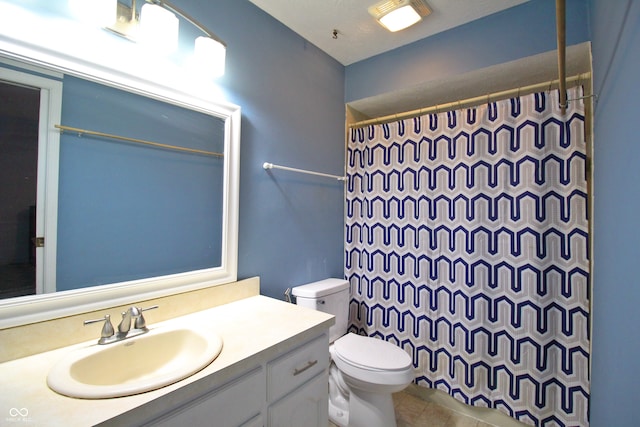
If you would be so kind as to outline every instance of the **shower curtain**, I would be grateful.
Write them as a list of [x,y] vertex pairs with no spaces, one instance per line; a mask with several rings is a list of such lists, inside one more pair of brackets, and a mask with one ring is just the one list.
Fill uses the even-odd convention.
[[589,252],[586,156],[582,88],[568,90],[569,107],[564,114],[559,110],[558,91],[538,93],[467,109],[427,115],[392,123],[350,129],[347,153],[346,232],[345,273],[351,284],[350,331],[391,341],[412,355],[417,384],[441,390],[468,404],[498,409],[525,423],[540,426],[588,426],[589,370]]

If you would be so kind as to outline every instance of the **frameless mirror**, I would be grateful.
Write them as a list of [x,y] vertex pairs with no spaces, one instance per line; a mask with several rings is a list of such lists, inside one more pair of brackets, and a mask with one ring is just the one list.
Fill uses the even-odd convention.
[[[165,82],[152,82],[124,70],[57,52],[31,41],[0,33],[0,73],[0,79],[9,85],[16,72],[32,75],[26,82],[12,82],[17,86],[31,87],[30,78],[53,80],[52,88],[41,91],[40,105],[50,104],[56,96],[61,96],[62,108],[56,113],[54,106],[47,117],[40,117],[40,129],[34,131],[41,138],[49,138],[49,146],[37,150],[37,190],[20,212],[32,211],[29,233],[21,250],[26,264],[31,264],[35,275],[41,281],[34,295],[0,299],[0,327],[7,327],[229,282],[236,281],[240,111],[238,106],[205,98],[195,90],[176,89]],[[38,213],[47,229],[35,224]]]

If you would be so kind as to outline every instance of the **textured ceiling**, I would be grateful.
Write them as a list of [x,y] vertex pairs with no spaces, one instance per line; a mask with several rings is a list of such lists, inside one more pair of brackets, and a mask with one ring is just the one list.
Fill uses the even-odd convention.
[[[249,0],[254,4],[321,49],[344,65],[348,65],[424,38],[528,1],[529,0],[426,0],[433,12],[413,27],[394,33],[390,33],[374,20],[367,11],[368,7],[379,2],[376,0]],[[333,38],[333,29],[338,31],[337,38]]]

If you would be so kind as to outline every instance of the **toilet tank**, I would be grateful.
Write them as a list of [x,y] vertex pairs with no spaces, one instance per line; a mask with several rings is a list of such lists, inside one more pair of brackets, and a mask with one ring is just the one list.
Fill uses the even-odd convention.
[[349,302],[350,295],[349,288],[349,282],[343,279],[330,278],[292,288],[292,293],[296,298],[296,304],[301,306],[328,313],[335,316],[335,324],[330,329],[330,342],[332,342],[346,333],[348,326]]

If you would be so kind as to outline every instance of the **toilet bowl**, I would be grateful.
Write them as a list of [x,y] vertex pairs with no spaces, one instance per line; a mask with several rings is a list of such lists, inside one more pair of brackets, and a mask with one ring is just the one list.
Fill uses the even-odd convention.
[[391,394],[407,387],[414,378],[412,360],[405,351],[391,343],[379,339],[347,333],[348,319],[349,284],[346,280],[328,279],[292,288],[297,304],[336,315],[336,324],[330,328],[330,348],[331,362],[329,376],[329,419],[341,427],[396,427],[395,416]]
[[[339,373],[349,392],[348,401],[348,414],[337,421],[342,421],[342,425],[352,427],[381,427],[395,426],[395,416],[391,394],[402,390],[408,386],[414,378],[411,360],[408,354],[398,347],[390,343],[377,339],[350,333],[336,340],[331,349],[332,364]],[[330,393],[330,406],[333,399]]]

